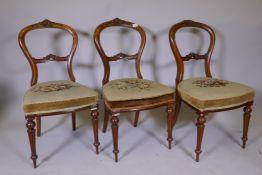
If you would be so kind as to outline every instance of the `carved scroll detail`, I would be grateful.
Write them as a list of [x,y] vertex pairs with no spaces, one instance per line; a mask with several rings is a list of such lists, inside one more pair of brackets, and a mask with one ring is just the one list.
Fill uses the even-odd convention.
[[121,59],[128,60],[132,60],[137,58],[138,56],[138,54],[132,55],[128,55],[123,53],[119,53],[113,56],[108,58],[109,61],[116,61]]
[[34,62],[37,63],[44,63],[50,61],[67,61],[69,56],[62,57],[51,54],[48,55],[44,57],[39,59],[40,58],[34,58]]
[[194,53],[189,53],[189,54],[183,57],[182,56],[183,61],[188,61],[192,59],[196,60],[207,59],[207,55],[206,54],[202,55],[201,55]]

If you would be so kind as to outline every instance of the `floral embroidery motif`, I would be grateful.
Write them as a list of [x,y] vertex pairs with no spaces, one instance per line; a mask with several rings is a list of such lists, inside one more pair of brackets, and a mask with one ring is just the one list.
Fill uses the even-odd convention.
[[214,79],[206,79],[202,80],[196,80],[191,83],[194,84],[199,87],[218,87],[225,86],[229,83],[228,82],[224,80]]
[[152,83],[148,81],[146,81],[135,79],[131,79],[127,80],[124,80],[114,81],[110,83],[111,88],[117,88],[119,90],[123,90],[125,91],[131,89],[135,89],[139,91],[140,93],[143,90],[150,90],[152,87]]
[[43,85],[41,87],[41,85],[34,88],[33,91],[36,92],[45,92],[43,93],[58,91],[69,89],[75,86],[71,84],[59,83],[61,84],[51,83],[53,84]]

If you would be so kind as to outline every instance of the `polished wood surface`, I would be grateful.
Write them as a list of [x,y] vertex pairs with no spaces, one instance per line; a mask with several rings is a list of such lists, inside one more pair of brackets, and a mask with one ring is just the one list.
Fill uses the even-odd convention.
[[[172,26],[169,32],[169,40],[172,51],[177,64],[176,87],[183,80],[184,76],[184,61],[197,60],[204,60],[206,78],[207,77],[212,77],[210,66],[210,62],[212,54],[214,49],[215,43],[215,33],[213,29],[208,25],[190,20],[185,20]],[[181,104],[182,101],[196,111],[198,116],[196,124],[197,128],[197,142],[195,151],[196,155],[196,160],[198,163],[200,155],[202,151],[201,148],[204,131],[206,119],[207,114],[213,112],[217,112],[235,109],[239,108],[244,107],[243,131],[242,143],[242,147],[245,148],[246,144],[248,131],[249,122],[251,114],[252,109],[253,101],[250,101],[244,104],[239,105],[232,107],[223,109],[215,110],[200,111],[200,110],[192,106],[184,101],[176,90],[176,96],[175,113],[173,121],[173,127],[176,122],[179,115]],[[195,53],[190,53],[184,56],[182,56],[178,47],[176,39],[176,35],[179,30],[187,27],[191,27],[206,31],[209,35],[209,45],[208,49],[206,53],[202,55]]]
[[[37,64],[45,63],[50,61],[54,61],[58,62],[65,61],[67,62],[67,71],[69,75],[70,80],[75,82],[75,77],[73,73],[72,66],[73,57],[77,47],[78,41],[78,35],[74,29],[67,25],[53,22],[46,19],[41,22],[27,26],[20,31],[18,37],[18,41],[21,48],[31,67],[32,75],[31,82],[31,86],[32,86],[38,83],[38,71]],[[34,30],[43,29],[47,29],[49,28],[62,29],[60,30],[65,31],[72,36],[72,46],[69,54],[65,56],[57,56],[52,54],[48,54],[48,55],[42,58],[37,58],[32,56],[28,49],[26,42],[25,43],[26,34]],[[68,113],[72,113],[72,130],[76,130],[76,111],[90,109],[91,111],[91,115],[93,123],[94,137],[94,145],[96,148],[96,153],[98,154],[99,141],[98,138],[98,105],[96,104],[91,106],[78,108],[75,110],[68,111],[68,110],[63,111],[46,113],[42,114],[40,112],[36,115],[26,115],[25,117],[27,121],[26,125],[28,129],[28,135],[32,154],[31,158],[33,161],[33,165],[35,169],[37,165],[36,163],[37,155],[36,153],[35,134],[36,131],[37,136],[41,136],[41,117],[51,116],[54,115]],[[34,127],[37,126],[37,129]]]
[[[95,29],[94,36],[94,40],[96,48],[102,60],[104,67],[104,75],[102,83],[104,85],[110,81],[110,62],[124,59],[127,60],[135,60],[137,78],[143,79],[140,68],[140,64],[141,56],[143,52],[145,46],[146,40],[146,35],[143,28],[140,26],[138,24],[116,18],[112,20],[105,22],[101,24]],[[138,123],[139,117],[139,111],[155,108],[162,106],[166,106],[167,110],[168,136],[168,148],[171,148],[172,139],[172,121],[173,115],[174,93],[158,97],[138,100],[132,100],[111,102],[104,99],[105,113],[104,119],[103,132],[106,132],[107,124],[108,126],[109,116],[111,117],[111,122],[113,142],[114,145],[113,152],[115,156],[115,161],[118,162],[118,155],[119,151],[118,144],[118,129],[119,117],[120,113],[124,112],[128,112],[135,111],[135,117],[134,126],[136,127]],[[121,52],[113,56],[109,56],[105,53],[104,49],[101,44],[101,34],[103,30],[111,27],[123,27],[132,30],[136,31],[140,36],[140,44],[137,53],[130,55]]]

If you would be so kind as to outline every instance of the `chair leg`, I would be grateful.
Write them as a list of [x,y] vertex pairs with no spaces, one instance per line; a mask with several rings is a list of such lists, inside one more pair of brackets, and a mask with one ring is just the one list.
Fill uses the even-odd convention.
[[35,117],[33,116],[26,116],[26,121],[27,121],[26,123],[27,131],[29,139],[30,146],[31,150],[31,158],[33,161],[33,167],[35,168],[37,167],[36,162],[38,155],[37,157],[36,150],[36,143],[35,139],[36,141],[35,134],[35,127],[36,125],[34,121]]
[[248,136],[248,131],[250,119],[252,110],[251,106],[253,105],[251,104],[250,104],[244,107],[243,125],[243,131],[242,142],[243,140],[242,147],[244,148],[246,147],[246,143],[248,139],[247,134]]
[[168,135],[167,139],[168,143],[168,148],[171,149],[171,147],[173,139],[172,135],[172,131],[173,125],[172,127],[173,116],[174,118],[173,113],[174,115],[173,110],[173,104],[168,104],[167,108],[166,112],[167,110],[167,121]]
[[91,107],[91,111],[92,121],[93,126],[94,140],[94,145],[96,148],[96,154],[100,153],[99,152],[99,145],[100,145],[98,137],[98,113],[99,115],[98,110],[98,105],[95,105]]
[[40,137],[41,135],[41,117],[39,116],[37,117],[36,118],[36,124],[37,132],[37,136]]
[[105,104],[104,107],[104,117],[103,130],[102,130],[104,134],[106,132],[109,119],[109,115],[108,110]]
[[113,144],[114,146],[113,152],[115,155],[115,162],[118,162],[118,155],[119,151],[118,146],[118,124],[119,120],[118,117],[119,113],[113,113],[112,116],[111,120],[112,126],[111,125],[112,129]]
[[138,122],[139,118],[139,113],[141,112],[137,111],[136,110],[135,114],[134,127],[137,127]]
[[207,114],[203,112],[199,112],[198,115],[199,115],[196,123],[197,129],[197,143],[195,151],[196,155],[196,162],[199,162],[199,156],[202,152],[201,148],[202,140],[205,126],[206,118],[205,120],[205,115],[207,115]]
[[74,112],[72,112],[72,130],[75,131],[76,129],[76,113]]
[[181,97],[177,94],[179,93],[176,93],[175,104],[175,110],[173,119],[172,123],[172,127],[176,126],[175,125],[180,112],[181,104]]

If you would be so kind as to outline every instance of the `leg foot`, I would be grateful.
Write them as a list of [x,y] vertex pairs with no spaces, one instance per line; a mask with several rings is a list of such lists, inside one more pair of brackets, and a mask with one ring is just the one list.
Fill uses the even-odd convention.
[[113,143],[114,147],[113,152],[115,156],[115,162],[118,162],[118,155],[119,151],[118,146],[118,124],[119,120],[118,117],[119,113],[116,113],[112,114],[111,122],[112,124],[111,128],[112,126],[112,128]]
[[203,136],[205,126],[206,118],[205,120],[205,115],[207,115],[207,114],[203,112],[199,112],[198,114],[199,116],[196,123],[197,129],[197,143],[195,151],[196,155],[196,162],[199,162],[199,157],[202,152],[201,147]]
[[26,125],[29,139],[31,151],[31,158],[33,161],[33,165],[35,169],[37,167],[36,162],[38,156],[37,156],[36,152],[36,148],[35,133],[35,125],[36,125],[34,121],[35,117],[31,116],[26,116]]
[[99,145],[100,145],[98,137],[98,105],[95,105],[91,107],[91,111],[92,121],[93,126],[94,140],[94,145],[96,148],[96,154],[100,153],[99,152]]
[[243,131],[242,142],[243,140],[242,145],[243,149],[244,148],[246,147],[246,143],[248,139],[247,134],[248,136],[248,131],[250,119],[252,110],[251,105],[252,107],[252,103],[250,104],[245,107],[244,108],[243,124]]

